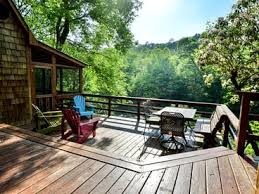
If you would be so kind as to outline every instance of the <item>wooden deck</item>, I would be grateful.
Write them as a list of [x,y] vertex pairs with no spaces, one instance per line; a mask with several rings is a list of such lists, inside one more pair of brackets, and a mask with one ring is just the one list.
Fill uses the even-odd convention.
[[160,193],[225,193],[229,194],[244,193],[254,193],[254,187],[256,172],[250,169],[246,162],[234,152],[224,147],[220,147],[165,156],[140,161],[91,147],[70,142],[32,132],[8,125],[0,124],[0,193],[91,193]]
[[[189,133],[186,133],[186,138],[190,145],[183,150],[178,150],[165,151],[161,146],[158,139],[159,133],[158,126],[151,126],[149,129],[147,128],[144,135],[143,135],[145,124],[144,120],[137,121],[137,119],[114,116],[108,117],[101,117],[101,122],[96,132],[97,134],[95,138],[90,137],[84,144],[91,147],[120,155],[126,157],[143,160],[176,153],[193,151],[198,149],[202,149],[202,145],[203,139],[201,135],[197,135],[190,138]],[[59,133],[52,136],[56,137],[61,138]],[[76,141],[75,137],[68,140],[71,141]]]

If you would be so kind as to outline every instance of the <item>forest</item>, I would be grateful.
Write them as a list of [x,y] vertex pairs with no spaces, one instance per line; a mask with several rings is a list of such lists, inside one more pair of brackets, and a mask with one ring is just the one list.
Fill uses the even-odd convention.
[[[235,108],[239,100],[235,90],[259,91],[259,64],[258,60],[259,36],[259,4],[257,0],[239,0],[233,6],[232,10],[227,16],[218,18],[216,21],[208,23],[207,28],[203,33],[162,44],[148,43],[141,45],[135,42],[130,26],[141,8],[142,2],[138,0],[113,0],[109,1],[103,0],[88,1],[80,0],[76,1],[68,0],[42,0],[38,1],[28,0],[16,0],[16,5],[37,38],[47,44],[90,65],[84,69],[84,91],[88,93],[112,95],[138,96],[171,99],[225,103]],[[73,80],[78,79],[72,71],[66,74],[68,82],[64,84],[67,91],[76,89]]]
[[158,44],[148,43],[144,45],[138,45],[129,50],[124,60],[127,65],[125,71],[127,81],[128,85],[127,90],[129,96],[139,96],[172,99],[196,101],[203,101],[220,103],[223,99],[223,89],[221,85],[221,81],[217,78],[213,80],[207,85],[204,80],[206,74],[211,73],[207,71],[202,71],[196,63],[193,55],[199,44],[200,34],[194,35],[196,36],[184,38],[178,41],[164,44]]

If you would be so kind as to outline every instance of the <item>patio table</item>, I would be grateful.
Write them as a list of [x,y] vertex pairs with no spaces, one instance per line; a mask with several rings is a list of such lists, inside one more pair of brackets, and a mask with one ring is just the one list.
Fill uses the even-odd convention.
[[192,121],[194,117],[197,110],[195,109],[190,108],[186,108],[170,107],[166,107],[158,111],[153,113],[155,115],[160,116],[162,112],[166,111],[169,112],[174,112],[181,113],[184,117],[186,121]]
[[[193,121],[195,114],[197,110],[196,109],[188,108],[171,107],[166,107],[162,109],[158,111],[153,113],[154,115],[161,116],[162,112],[163,112],[167,111],[166,112],[174,113],[178,112],[176,113],[181,113],[184,117],[185,122],[187,122],[186,126],[185,124],[186,130],[188,129],[187,125],[191,129],[189,121]],[[172,143],[166,143],[166,145],[162,144],[164,145],[161,145],[167,149],[171,149],[172,145]],[[184,146],[184,144],[182,143],[178,141],[176,142],[179,142],[181,144],[182,144],[182,150]],[[190,132],[190,136],[192,134],[191,130]]]

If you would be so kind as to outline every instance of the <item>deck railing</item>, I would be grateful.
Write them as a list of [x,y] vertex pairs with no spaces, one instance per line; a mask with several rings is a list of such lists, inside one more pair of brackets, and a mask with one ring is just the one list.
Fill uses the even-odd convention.
[[[137,97],[115,96],[104,95],[84,94],[80,94],[86,97],[86,102],[92,103],[96,108],[98,110],[105,111],[109,117],[113,113],[120,113],[131,114],[137,116],[138,121],[143,114],[144,116],[143,107],[143,102],[150,100],[154,104],[154,108],[160,109],[167,105],[173,105],[176,107],[192,107],[197,109],[197,113],[200,114],[209,116],[211,114],[218,104],[217,103],[197,102],[189,101],[173,100],[165,99],[149,98]],[[73,95],[65,94],[67,95],[60,95],[56,98],[61,106],[68,105],[66,106],[71,106],[72,100]]]
[[254,151],[257,156],[259,155],[259,151],[257,143],[258,140],[259,142],[259,135],[253,133],[252,129],[250,127],[249,122],[252,121],[259,121],[259,114],[254,114],[250,112],[251,106],[251,102],[254,101],[259,101],[259,93],[249,92],[238,92],[241,98],[240,114],[239,121],[238,139],[237,142],[237,150],[238,154],[243,155],[245,147],[249,144],[251,144]]
[[[249,113],[250,101],[255,100],[259,100],[259,93],[253,93],[239,92],[241,99],[240,118],[238,119],[234,113],[225,105],[215,103],[199,102],[188,101],[174,100],[165,99],[149,98],[137,97],[115,96],[106,95],[84,94],[80,94],[86,97],[86,101],[93,104],[97,110],[107,114],[109,117],[114,113],[131,114],[136,116],[138,120],[144,115],[143,106],[143,102],[149,100],[153,103],[155,108],[160,109],[166,106],[185,107],[189,107],[197,109],[197,114],[209,117],[216,108],[216,107],[221,105],[228,119],[225,120],[223,124],[224,129],[223,140],[223,145],[228,147],[232,149],[237,149],[238,154],[243,155],[247,143],[251,143],[256,155],[259,155],[258,147],[257,146],[256,141],[259,141],[259,135],[255,135],[249,127],[249,120],[259,120],[259,115],[255,114]],[[71,106],[73,102],[72,99],[73,95],[69,94],[57,95],[57,101],[60,107],[67,106]]]
[[227,146],[231,149],[235,149],[236,147],[237,137],[239,122],[239,120],[233,112],[225,105],[220,105],[224,111],[225,115],[226,115],[227,119],[225,119],[223,124],[224,130],[223,139],[223,143],[222,143],[226,148]]

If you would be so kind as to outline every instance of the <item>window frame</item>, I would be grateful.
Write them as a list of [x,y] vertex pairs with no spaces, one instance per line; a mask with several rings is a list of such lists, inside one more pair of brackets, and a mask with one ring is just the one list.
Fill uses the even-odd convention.
[[[52,75],[53,71],[51,67],[43,66],[45,67],[41,66],[35,66],[34,69],[35,90],[35,94],[38,95],[48,95],[52,94],[52,84],[53,80],[52,79]],[[40,79],[43,84],[43,87],[41,87],[41,91],[37,90],[37,82],[36,73],[37,69],[43,70],[41,71],[44,72],[41,77]],[[47,71],[51,72],[49,74],[49,85],[47,89],[46,85],[46,80],[47,74],[46,76],[46,71]]]

